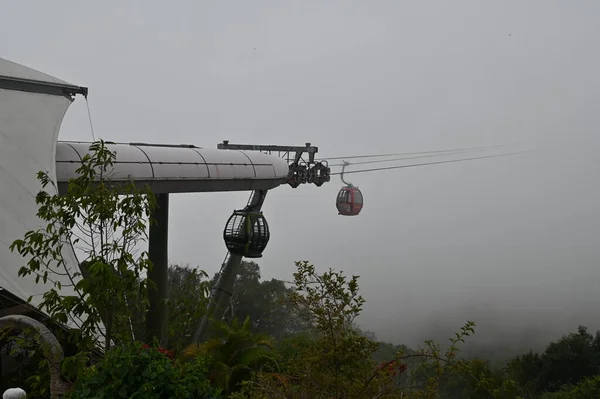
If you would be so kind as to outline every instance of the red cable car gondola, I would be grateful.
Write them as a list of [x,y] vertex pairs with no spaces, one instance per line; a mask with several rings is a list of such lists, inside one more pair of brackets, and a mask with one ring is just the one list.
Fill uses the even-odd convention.
[[336,205],[339,215],[350,216],[355,216],[359,214],[363,207],[363,195],[359,189],[351,184],[345,181],[343,175],[345,167],[350,164],[344,161],[341,174],[340,175],[342,182],[347,185],[341,188],[337,196]]
[[351,216],[355,216],[359,214],[362,209],[363,205],[363,199],[361,191],[357,187],[351,186],[346,186],[341,189],[338,194],[336,204],[338,211],[338,215]]

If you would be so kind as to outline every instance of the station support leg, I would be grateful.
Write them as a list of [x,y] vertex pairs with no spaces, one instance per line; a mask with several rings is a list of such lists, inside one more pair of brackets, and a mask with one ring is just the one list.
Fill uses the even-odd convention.
[[151,342],[154,337],[158,338],[162,345],[166,345],[166,331],[168,316],[168,312],[166,301],[168,294],[168,238],[169,194],[158,194],[156,197],[156,205],[152,216],[155,222],[150,225],[149,238],[149,249],[148,256],[153,265],[152,269],[148,274],[149,279],[156,285],[155,289],[149,287],[149,310],[146,315],[146,330],[147,332],[146,341]]
[[[200,321],[193,338],[193,343],[200,343],[206,341],[210,336],[212,332],[211,327],[213,321],[220,321],[228,306],[233,293],[234,284],[238,274],[243,257],[242,255],[229,253],[213,289],[211,293],[206,315]],[[256,212],[260,211],[268,190],[255,190],[252,194],[244,211],[249,212]]]
[[239,272],[240,265],[243,258],[241,255],[229,254],[226,261],[223,266],[216,283],[211,296],[206,315],[201,319],[200,324],[195,333],[193,339],[194,343],[198,343],[206,341],[212,333],[210,330],[211,322],[210,315],[213,315],[215,321],[222,318],[229,305],[229,302],[233,294],[233,290],[236,278]]

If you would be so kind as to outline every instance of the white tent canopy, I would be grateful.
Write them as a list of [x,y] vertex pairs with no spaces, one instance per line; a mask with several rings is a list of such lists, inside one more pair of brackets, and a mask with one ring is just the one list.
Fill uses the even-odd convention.
[[[18,269],[28,261],[17,254],[10,251],[9,247],[15,239],[22,238],[27,231],[41,227],[41,220],[36,216],[38,208],[34,200],[41,187],[36,175],[41,170],[49,172],[55,179],[55,163],[56,145],[60,127],[66,112],[72,101],[72,95],[76,93],[87,93],[86,89],[75,86],[32,69],[4,59],[0,59],[0,287],[25,300],[32,295],[32,305],[37,306],[41,302],[43,293],[50,289],[51,283],[44,284],[35,282],[35,275],[24,278],[18,277]],[[65,248],[63,255],[70,268],[78,268],[78,263],[72,247],[68,244]],[[67,276],[56,276],[63,286],[63,293],[70,294],[69,282]]]

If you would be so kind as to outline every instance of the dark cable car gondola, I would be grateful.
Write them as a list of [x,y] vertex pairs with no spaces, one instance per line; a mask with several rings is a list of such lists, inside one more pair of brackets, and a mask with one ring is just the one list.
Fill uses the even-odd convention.
[[223,233],[223,237],[227,248],[232,254],[236,254],[244,256],[248,258],[260,258],[269,241],[270,235],[268,224],[262,212],[248,212],[245,210],[236,210],[229,219]]
[[344,160],[340,176],[342,181],[346,186],[341,188],[337,196],[336,205],[339,215],[348,216],[355,216],[359,214],[363,207],[363,195],[359,189],[350,183],[345,181],[343,176],[345,167],[350,164]]

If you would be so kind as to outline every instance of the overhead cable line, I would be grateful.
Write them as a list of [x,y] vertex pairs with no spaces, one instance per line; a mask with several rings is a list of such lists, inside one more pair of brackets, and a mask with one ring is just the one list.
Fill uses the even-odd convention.
[[[415,159],[445,156],[474,152],[483,151],[484,150],[458,150],[454,152],[448,152],[436,154],[423,155],[408,157],[404,157],[388,159],[368,161],[364,161],[348,163],[347,167],[348,166],[353,165],[358,165],[376,163],[392,162],[411,159]],[[335,164],[329,164],[328,167],[334,167],[343,166],[345,163],[339,163]]]
[[[517,152],[486,156],[466,158],[451,160],[432,162],[415,164],[401,165],[388,167],[367,169],[357,170],[345,170],[343,174],[359,173],[375,171],[395,169],[423,166],[450,163],[481,159],[501,157],[525,153],[528,151],[520,151],[522,152]],[[331,175],[340,175],[342,172],[334,172],[336,173],[331,173]]]
[[444,153],[460,151],[477,150],[481,150],[494,148],[505,147],[510,145],[508,144],[501,145],[487,146],[464,148],[454,149],[441,150],[429,151],[413,152],[395,153],[363,155],[356,155],[339,157],[331,157],[321,158],[324,160],[335,160],[365,158],[380,157],[393,156],[416,155],[425,154]]

